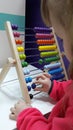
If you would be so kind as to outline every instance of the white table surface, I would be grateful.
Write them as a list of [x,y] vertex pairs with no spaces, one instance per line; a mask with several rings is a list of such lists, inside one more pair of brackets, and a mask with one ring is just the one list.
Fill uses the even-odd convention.
[[[4,81],[0,87],[0,130],[11,130],[15,128],[16,128],[16,121],[13,121],[9,119],[10,108],[19,100],[22,99],[22,96],[19,82],[17,78],[17,74],[15,69],[14,67],[10,69]],[[51,99],[49,98],[47,94],[43,93],[39,93],[41,94],[38,94],[35,96],[34,97],[31,101],[32,106],[38,108],[43,114],[47,114],[46,113],[51,111],[54,106],[55,105],[51,103]]]

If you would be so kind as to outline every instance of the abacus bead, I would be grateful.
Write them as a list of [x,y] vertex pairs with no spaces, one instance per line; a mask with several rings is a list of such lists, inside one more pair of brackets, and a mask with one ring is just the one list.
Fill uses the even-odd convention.
[[22,53],[24,50],[24,48],[22,47],[20,47]]
[[22,44],[23,42],[24,41],[15,39],[16,44]]
[[22,67],[26,67],[25,66],[24,62],[21,62]]
[[16,44],[19,44],[19,42],[16,38],[15,40]]
[[26,55],[24,53],[23,55],[23,59],[25,60],[26,59]]
[[23,71],[24,75],[27,75],[27,70],[25,70]]
[[27,86],[28,91],[31,91],[31,87],[29,86]]
[[41,58],[38,62],[40,63],[38,64],[42,64],[43,62],[43,60]]
[[29,69],[25,69],[24,72],[25,76],[26,75],[30,73]]
[[12,29],[14,30],[14,26],[15,25],[11,24]]
[[22,40],[18,40],[18,44],[22,44]]
[[36,88],[36,84],[33,83],[31,86],[33,90],[34,89]]
[[18,28],[18,26],[14,24],[11,25],[13,30],[17,30]]
[[13,32],[14,37],[17,37],[17,33]]
[[29,81],[27,76],[25,79],[26,83],[30,82]]
[[21,53],[19,56],[21,60],[23,59],[23,55]]
[[20,33],[16,32],[13,32],[14,37],[20,37]]
[[15,39],[15,43],[18,44],[18,40]]
[[54,56],[56,55],[60,52],[56,51],[50,51],[48,52],[42,52],[40,53],[40,57],[41,57]]
[[22,59],[22,55],[19,55],[19,58]]
[[20,37],[20,33],[18,31],[17,36],[18,37]]
[[15,24],[15,29],[18,30],[18,26],[16,25]]
[[63,74],[61,74],[59,75],[58,76],[56,75],[51,78],[51,80],[57,80],[62,79],[66,76]]
[[18,52],[22,52],[21,51],[20,47],[17,47]]
[[30,71],[31,70],[27,69],[27,74],[30,74]]
[[17,47],[18,52],[23,52],[24,50],[24,48],[22,47]]
[[53,62],[51,61],[56,61],[60,59],[59,57],[55,56],[56,57],[49,58],[45,58],[44,61],[46,63]]
[[28,63],[26,62],[24,62],[24,67],[27,67],[28,65]]
[[14,25],[14,29],[17,30],[18,30],[18,26],[16,25]]
[[28,77],[28,81],[31,82],[32,82],[32,77]]
[[31,94],[29,94],[31,100],[33,97],[33,95]]
[[22,66],[23,67],[27,67],[28,65],[28,63],[26,62],[21,62]]
[[19,56],[21,60],[25,59],[24,60],[26,59],[26,55],[24,54],[20,54]]

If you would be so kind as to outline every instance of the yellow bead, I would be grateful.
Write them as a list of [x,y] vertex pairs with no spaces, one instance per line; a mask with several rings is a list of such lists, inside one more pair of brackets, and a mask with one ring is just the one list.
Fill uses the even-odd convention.
[[22,47],[20,47],[22,53],[24,50],[24,48]]
[[50,45],[48,46],[39,46],[38,49],[40,51],[53,50],[54,50],[58,47],[55,45],[50,46],[52,45]]
[[18,52],[24,52],[24,48],[22,47],[17,47]]

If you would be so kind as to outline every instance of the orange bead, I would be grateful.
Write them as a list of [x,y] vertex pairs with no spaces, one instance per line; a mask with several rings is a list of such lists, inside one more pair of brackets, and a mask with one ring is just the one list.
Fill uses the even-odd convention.
[[18,39],[19,40],[15,40],[16,44],[22,44],[24,42],[22,40]]
[[38,40],[36,41],[38,45],[42,44],[40,45],[45,44],[51,44],[55,43],[55,40]]

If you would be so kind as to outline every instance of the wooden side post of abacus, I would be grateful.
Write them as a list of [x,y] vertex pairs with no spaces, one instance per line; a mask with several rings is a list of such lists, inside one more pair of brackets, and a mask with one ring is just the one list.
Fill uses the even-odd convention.
[[62,55],[60,51],[60,50],[57,39],[55,33],[54,28],[52,26],[53,35],[54,33],[54,38],[56,42],[57,47],[59,52],[60,59],[62,64],[62,68],[63,67],[66,80],[68,80],[67,72],[66,71],[62,57]]
[[0,73],[0,87],[2,83],[8,72],[11,67],[14,66],[15,62],[16,63],[14,59],[10,57],[11,58],[8,58],[2,69]]
[[23,96],[26,103],[30,103],[30,99],[29,94],[27,89],[27,85],[26,84],[25,79],[22,68],[20,59],[19,58],[19,57],[16,45],[15,40],[12,29],[11,24],[8,20],[5,24],[7,34],[10,46],[11,52],[12,50],[12,56],[14,60],[15,58],[16,64],[15,65],[18,77],[20,84],[22,95]]

